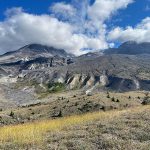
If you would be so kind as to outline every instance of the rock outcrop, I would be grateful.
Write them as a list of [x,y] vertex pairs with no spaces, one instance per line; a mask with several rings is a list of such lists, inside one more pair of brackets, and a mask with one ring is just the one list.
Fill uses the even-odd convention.
[[[114,54],[104,55],[96,53],[91,53],[77,57],[75,57],[67,53],[63,50],[58,50],[51,47],[44,46],[37,44],[32,44],[22,48],[17,51],[7,53],[1,56],[0,57],[0,82],[11,83],[21,83],[33,85],[36,83],[35,88],[39,86],[44,88],[47,84],[52,83],[60,83],[64,85],[66,89],[70,90],[77,89],[83,89],[90,92],[98,89],[105,90],[125,91],[136,90],[150,90],[150,55],[148,54],[133,55],[127,54]],[[134,47],[135,43],[128,42],[120,47]],[[136,47],[141,47],[140,45],[136,44]],[[147,48],[149,44],[147,42],[146,46]],[[145,49],[148,51],[148,48]]]

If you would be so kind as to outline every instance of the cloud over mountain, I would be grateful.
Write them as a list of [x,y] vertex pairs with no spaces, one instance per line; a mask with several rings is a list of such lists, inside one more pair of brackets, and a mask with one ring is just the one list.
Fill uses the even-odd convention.
[[[128,32],[131,30],[136,32],[136,30],[140,31],[150,29],[147,27],[148,18],[144,20],[134,30],[131,26],[126,29],[123,29],[119,27],[116,28],[109,33],[106,22],[106,20],[110,19],[118,10],[126,8],[134,0],[95,0],[95,2],[91,4],[90,0],[85,0],[81,1],[77,0],[73,0],[70,4],[64,2],[54,3],[50,8],[50,14],[45,14],[37,15],[28,13],[21,8],[14,8],[6,10],[6,16],[5,20],[0,22],[0,53],[7,51],[14,50],[20,47],[30,43],[35,43],[44,44],[58,48],[64,49],[71,53],[78,55],[86,52],[85,49],[104,49],[109,47],[113,45],[112,41],[121,37],[122,40],[125,39],[124,36],[127,37]],[[132,39],[138,39],[138,33],[136,37]],[[109,35],[109,38],[106,36]]]
[[140,43],[141,42],[150,42],[150,17],[146,17],[148,18],[143,19],[137,26],[133,28],[134,27],[129,26],[124,29],[125,28],[118,27],[114,28],[109,34],[108,38],[111,40],[115,40],[113,41],[118,40],[124,42],[128,40],[130,40],[135,41]]

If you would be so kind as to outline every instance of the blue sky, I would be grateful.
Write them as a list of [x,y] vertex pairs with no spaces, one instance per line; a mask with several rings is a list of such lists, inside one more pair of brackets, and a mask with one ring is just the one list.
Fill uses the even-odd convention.
[[[82,49],[103,49],[114,46],[119,42],[120,43],[125,41],[128,39],[133,40],[137,40],[137,42],[147,42],[145,37],[149,34],[150,6],[150,0],[119,0],[107,0],[109,3],[114,2],[111,7],[106,7],[106,11],[111,13],[104,13],[104,17],[98,14],[102,14],[105,10],[100,11],[106,6],[104,0],[97,0],[93,1],[87,0],[83,0],[81,5],[81,0],[22,0],[0,0],[0,39],[0,45],[4,45],[0,49],[1,52],[8,51],[16,49],[20,46],[22,46],[30,41],[26,39],[26,35],[24,31],[29,30],[31,36],[31,29],[35,30],[35,25],[31,24],[26,27],[19,22],[22,16],[22,22],[27,20],[25,19],[33,20],[38,22],[39,21],[43,26],[42,32],[47,32],[52,33],[52,30],[45,31],[45,28],[50,28],[54,21],[48,20],[51,18],[56,19],[58,24],[56,24],[60,26],[60,30],[57,34],[61,34],[57,37],[60,37],[62,32],[67,35],[72,40],[66,42],[66,45],[63,45],[62,42],[55,42],[60,40],[59,38],[52,43],[52,37],[48,37],[45,33],[45,37],[49,38],[49,41],[39,39],[35,38],[34,32],[33,31],[31,42],[35,42],[48,45],[53,46],[57,48],[63,48],[68,50],[73,53],[82,53]],[[11,39],[12,35],[9,31],[9,28],[11,33],[13,29],[13,35],[19,36],[22,32],[21,40],[19,42],[19,38],[14,41]],[[42,15],[47,14],[49,19],[43,18]],[[43,20],[45,24],[46,19],[49,25],[48,27],[43,24]],[[87,7],[83,8],[87,3],[90,8],[87,12]],[[23,8],[19,11],[16,9],[12,11],[12,8]],[[73,43],[77,46],[78,42],[79,41],[80,46],[73,48],[74,47]],[[8,16],[6,14],[6,10],[11,10]],[[17,22],[16,24],[12,23],[12,18]],[[37,27],[37,33],[41,31],[39,26],[39,31]],[[68,17],[68,13],[73,15]],[[134,36],[130,35],[131,31]],[[144,36],[139,40],[140,36]],[[85,13],[86,15],[88,19],[85,18]],[[67,36],[63,38],[67,39]],[[70,45],[68,43],[70,42],[72,42]],[[78,10],[78,6],[80,7]],[[70,31],[68,34],[68,30]],[[81,45],[82,39],[83,41]]]
[[143,19],[148,16],[150,16],[150,9],[149,10],[145,9],[148,7],[150,8],[150,2],[149,0],[135,0],[135,2],[127,7],[127,9],[121,10],[121,11],[117,13],[119,14],[115,16],[114,19],[118,19],[117,18],[121,19],[121,21],[115,22],[113,23],[116,25],[118,25],[124,27],[129,25],[134,26],[138,23]]
[[[148,16],[150,16],[150,1],[148,0],[135,0],[135,4],[134,2],[131,6],[130,4],[127,9],[123,10],[122,10],[116,15],[113,18],[115,21],[110,22],[113,23],[115,25],[123,26],[124,27],[128,25],[132,25],[133,26],[140,22],[143,19]],[[5,18],[4,13],[6,10],[6,9],[14,7],[23,7],[25,11],[29,12],[30,13],[38,14],[49,13],[48,11],[48,7],[54,3],[58,2],[62,2],[62,0],[25,0],[0,0],[0,20],[2,20]],[[69,3],[72,1],[70,0],[63,0],[63,2]],[[148,8],[149,6],[149,10],[147,10]]]

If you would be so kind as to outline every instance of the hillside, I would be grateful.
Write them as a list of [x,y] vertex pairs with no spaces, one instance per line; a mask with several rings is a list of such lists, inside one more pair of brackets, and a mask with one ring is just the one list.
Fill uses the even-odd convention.
[[58,0],[0,0],[0,150],[150,150],[150,0]]
[[60,82],[64,84],[67,90],[68,89],[85,89],[85,90],[99,87],[101,89],[106,89],[124,92],[124,91],[137,90],[149,90],[150,88],[150,65],[149,67],[150,61],[150,55],[130,56],[132,55],[121,55],[115,54],[117,55],[107,55],[96,57],[82,58],[82,56],[79,57],[74,59],[74,63],[68,65],[55,67],[49,68],[51,69],[46,68],[42,70],[38,70],[26,71],[24,74],[24,78],[21,78],[20,81],[24,80],[29,83],[29,82],[36,81],[38,85],[42,79],[43,83]]
[[126,150],[130,149],[135,150],[139,149],[140,150],[146,149],[145,150],[149,149],[150,145],[150,138],[149,134],[150,128],[149,124],[150,120],[149,116],[150,114],[150,106],[145,106],[141,107],[137,107],[125,110],[119,111],[98,112],[86,114],[85,115],[75,116],[59,119],[48,121],[37,122],[28,124],[12,126],[0,127],[0,149],[14,150],[23,149],[39,149],[44,150],[48,149],[55,150],[55,149],[62,150],[62,149],[67,150],[79,150],[84,149],[88,150],[92,149],[97,150],[103,149],[104,150],[110,150],[115,149],[122,150],[122,149]]
[[[142,91],[138,91],[122,93],[106,92],[96,92],[92,95],[91,96],[87,96],[84,92],[76,90],[64,92],[56,93],[52,93],[46,96],[45,95],[41,95],[46,97],[45,98],[41,98],[37,101],[34,100],[29,103],[28,101],[28,97],[26,96],[22,102],[20,99],[18,107],[16,103],[18,100],[14,101],[2,101],[0,105],[4,105],[3,107],[1,106],[0,117],[0,126],[8,125],[13,124],[27,123],[28,122],[39,121],[47,119],[53,119],[75,115],[81,115],[90,112],[100,111],[103,112],[103,111],[118,110],[139,106],[144,106],[140,103],[142,103],[146,96],[146,92]],[[4,99],[4,96],[0,98]],[[13,115],[10,114],[13,112]],[[7,105],[7,109],[5,108]]]
[[[17,105],[21,105],[29,103],[35,103],[39,102],[39,96],[42,100],[43,95],[48,95],[52,93],[59,92],[74,90],[80,90],[87,94],[102,91],[125,92],[141,90],[148,91],[150,90],[150,54],[146,53],[142,54],[131,55],[127,48],[132,49],[136,42],[127,42],[122,45],[126,51],[126,54],[112,54],[90,53],[76,57],[68,53],[63,50],[38,44],[33,44],[27,45],[15,51],[6,53],[6,54],[0,56],[0,83],[1,97],[5,97],[1,100],[0,108]],[[144,44],[136,44],[136,48],[137,52],[143,47],[146,51],[149,49],[149,44],[142,43]]]

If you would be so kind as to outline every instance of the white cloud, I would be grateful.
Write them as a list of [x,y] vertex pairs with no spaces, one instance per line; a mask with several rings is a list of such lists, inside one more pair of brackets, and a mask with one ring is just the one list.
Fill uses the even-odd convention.
[[[6,10],[6,19],[0,23],[0,52],[2,53],[8,51],[15,50],[27,44],[34,43],[44,44],[50,46],[57,48],[64,49],[68,52],[78,55],[86,52],[81,49],[104,49],[109,47],[113,45],[113,43],[108,43],[106,39],[107,31],[107,26],[104,22],[108,19],[118,10],[122,8],[126,8],[128,4],[132,3],[132,0],[121,0],[123,1],[117,0],[96,0],[93,5],[89,5],[89,0],[83,0],[81,5],[74,5],[82,1],[76,0],[72,4],[59,3],[55,3],[51,8],[52,14],[42,15],[37,15],[31,14],[24,12],[22,8],[14,8]],[[60,13],[63,17],[63,19],[60,18]],[[70,13],[69,17],[67,16],[68,12]]]
[[93,25],[94,29],[100,28],[101,24],[103,24],[106,20],[111,18],[114,14],[118,12],[118,10],[126,8],[130,3],[133,3],[133,0],[96,0],[94,4],[93,5],[88,7],[88,16],[91,21]]
[[[58,48],[64,49],[71,53],[77,54],[78,55],[84,53],[80,50],[84,47],[88,47],[97,49],[100,48],[104,48],[107,46],[100,39],[96,39],[87,37],[86,35],[74,33],[76,29],[76,28],[68,23],[66,23],[59,21],[59,20],[48,15],[41,15],[39,16],[30,14],[23,12],[18,11],[15,13],[12,14],[14,15],[8,17],[4,22],[0,22],[0,50],[1,52],[13,50],[30,43],[35,43],[44,44]],[[11,12],[9,9],[9,13],[11,14]],[[14,12],[15,9],[11,10]]]
[[5,12],[6,17],[11,17],[9,16],[15,15],[21,13],[22,13],[23,9],[22,7],[14,7],[10,9],[7,9]]
[[110,17],[120,9],[125,8],[129,5],[128,4],[132,3],[134,1],[132,0],[96,0],[94,4],[93,5],[89,7],[88,14],[91,19],[97,21],[102,21],[102,22],[109,18]]
[[69,4],[65,4],[64,2],[59,2],[61,3],[55,3],[51,6],[50,7],[50,11],[57,17],[63,17],[63,19],[65,19],[69,17],[70,19],[70,17],[74,17],[75,13],[76,15],[76,10],[73,6]]
[[131,40],[133,41],[140,42],[150,42],[150,17],[146,17],[148,18],[143,19],[141,23],[140,23],[134,28],[130,26],[129,26],[124,29],[120,27],[117,27],[110,32],[108,36],[109,41],[110,40],[115,40],[113,41],[117,40],[123,42]]

